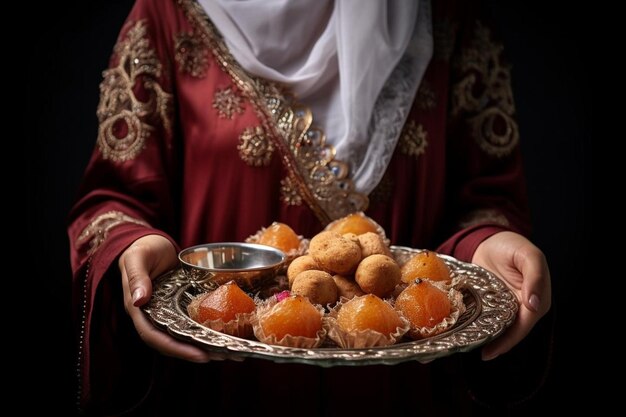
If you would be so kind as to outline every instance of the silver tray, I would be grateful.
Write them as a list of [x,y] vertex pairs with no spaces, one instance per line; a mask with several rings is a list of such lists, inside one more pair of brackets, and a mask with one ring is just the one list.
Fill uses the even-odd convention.
[[[242,357],[259,358],[285,363],[305,363],[319,366],[393,364],[415,360],[425,363],[454,353],[473,350],[501,334],[515,319],[519,307],[515,297],[501,280],[488,271],[476,265],[463,262],[449,256],[439,255],[450,268],[453,277],[459,277],[455,286],[463,295],[466,310],[451,330],[433,337],[417,341],[406,341],[391,346],[363,349],[343,349],[331,346],[312,349],[293,348],[270,345],[254,340],[248,340],[224,334],[210,329],[195,322],[188,316],[186,307],[198,291],[188,282],[180,268],[170,271],[153,282],[153,296],[143,309],[155,324],[176,338],[202,346],[208,350]],[[392,245],[392,251],[396,259],[401,265],[421,250]]]

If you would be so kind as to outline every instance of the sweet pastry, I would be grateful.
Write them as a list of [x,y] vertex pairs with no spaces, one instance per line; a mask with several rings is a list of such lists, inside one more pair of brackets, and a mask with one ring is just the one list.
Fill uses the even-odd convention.
[[335,275],[332,277],[337,287],[338,293],[338,297],[341,298],[342,297],[349,300],[356,296],[361,296],[365,294],[356,282],[352,279],[339,275]]
[[449,267],[445,263],[442,258],[438,257],[436,253],[431,251],[426,251],[418,253],[414,256],[406,263],[401,267],[402,277],[402,281],[406,283],[410,283],[416,279],[428,279],[432,281],[443,281],[449,283],[451,279]]
[[336,303],[338,299],[338,289],[331,275],[326,272],[317,270],[308,270],[300,273],[296,276],[291,289],[292,294],[300,295],[308,298],[312,303],[324,306]]
[[296,277],[296,276],[302,272],[310,270],[321,270],[321,268],[314,258],[309,255],[305,255],[296,258],[292,261],[287,270],[287,275],[290,289],[291,288]]
[[235,283],[231,281],[210,292],[204,293],[193,299],[187,307],[188,314],[193,320],[214,330],[240,337],[249,337],[251,332],[250,318],[256,307],[255,303],[252,298],[240,289]]
[[359,348],[390,345],[394,343],[408,331],[409,323],[387,302],[372,294],[367,294],[350,300],[341,299],[343,301],[331,311],[327,320],[329,328],[329,337],[343,348]]
[[323,311],[315,307],[307,298],[300,295],[291,295],[278,303],[275,298],[269,301],[264,305],[259,307],[252,321],[255,335],[259,341],[270,344],[295,347],[310,348],[320,346],[326,334],[322,323]]
[[353,273],[361,259],[361,249],[358,243],[344,237],[340,234],[330,231],[326,231],[318,234],[310,240],[309,253],[315,260],[319,264],[321,268],[330,273],[336,274],[347,275]]
[[364,292],[376,295],[380,297],[385,297],[389,296],[400,281],[401,274],[400,269],[395,260],[385,255],[375,254],[363,259],[359,264],[355,274],[355,280],[359,286]]

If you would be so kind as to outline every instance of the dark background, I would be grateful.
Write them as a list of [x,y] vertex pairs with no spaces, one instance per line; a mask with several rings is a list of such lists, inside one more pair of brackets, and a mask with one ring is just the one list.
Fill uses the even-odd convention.
[[[568,7],[553,3],[549,8],[520,0],[507,2],[493,2],[492,7],[513,67],[513,84],[518,112],[535,231],[533,239],[545,252],[550,263],[554,289],[553,309],[531,341],[530,352],[538,352],[537,361],[545,361],[545,352],[549,353],[550,372],[541,376],[543,386],[522,409],[522,413],[557,405],[560,400],[573,397],[577,379],[571,346],[576,342],[575,324],[576,286],[580,282],[582,273],[579,262],[589,241],[591,228],[588,218],[591,198],[591,156],[590,129],[591,105],[588,99],[587,65],[582,54],[587,48],[578,25],[581,17],[570,12]],[[42,327],[43,337],[55,354],[40,355],[28,377],[37,378],[37,385],[46,387],[36,401],[39,405],[67,416],[73,413],[74,395],[75,345],[71,326],[70,273],[65,221],[97,135],[96,107],[99,95],[98,86],[119,30],[132,4],[130,0],[70,1],[53,5],[48,2],[30,13],[34,20],[36,44],[27,57],[29,71],[27,86],[28,115],[36,115],[35,119],[29,118],[26,125],[29,131],[35,130],[35,145],[21,145],[28,156],[28,172],[36,178],[30,185],[28,236],[36,240],[45,257],[46,272],[37,284],[43,290],[42,307],[54,320]],[[516,376],[496,373],[505,389]]]

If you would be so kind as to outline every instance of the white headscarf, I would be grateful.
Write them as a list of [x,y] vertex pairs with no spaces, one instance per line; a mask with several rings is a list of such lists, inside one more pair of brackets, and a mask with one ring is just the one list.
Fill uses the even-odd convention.
[[328,140],[337,150],[336,158],[350,164],[352,177],[359,192],[370,193],[381,179],[391,158],[402,127],[410,110],[414,97],[432,54],[430,1],[399,0],[199,0],[201,4],[223,37],[233,56],[244,69],[255,75],[291,86],[298,100],[312,109],[314,124],[324,130]]

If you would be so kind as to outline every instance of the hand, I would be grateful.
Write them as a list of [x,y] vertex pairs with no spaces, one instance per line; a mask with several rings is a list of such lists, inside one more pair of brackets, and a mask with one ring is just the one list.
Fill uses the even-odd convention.
[[541,317],[547,313],[551,305],[551,291],[550,274],[544,254],[528,240],[521,235],[511,232],[500,232],[483,241],[477,248],[471,261],[489,270],[502,279],[517,297],[520,306],[516,320],[512,326],[501,336],[483,348],[482,354],[483,360],[490,360],[508,351],[526,336]]
[[119,260],[119,266],[122,276],[125,309],[131,318],[140,337],[148,345],[165,355],[200,363],[215,359],[224,359],[220,355],[212,354],[191,345],[180,342],[156,328],[152,324],[139,308],[150,299],[152,292],[152,285],[151,280],[176,266],[177,262],[177,257],[175,248],[169,240],[159,235],[148,235],[136,240],[129,248],[124,251]]

